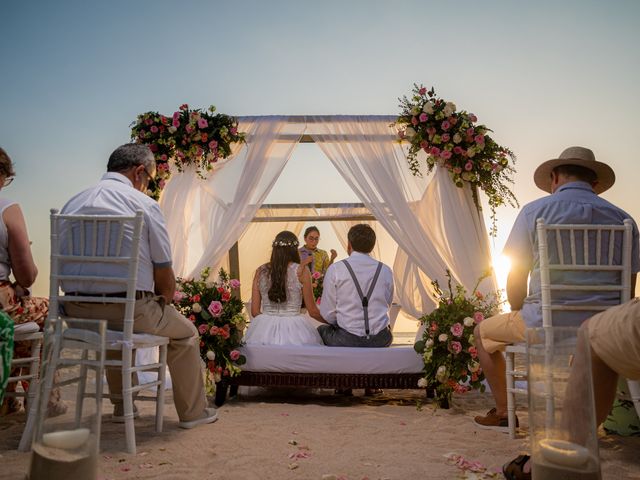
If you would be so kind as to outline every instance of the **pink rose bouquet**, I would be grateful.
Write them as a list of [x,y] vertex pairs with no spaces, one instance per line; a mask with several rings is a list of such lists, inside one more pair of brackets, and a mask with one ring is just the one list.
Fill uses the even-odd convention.
[[224,270],[220,269],[218,281],[211,283],[206,282],[210,275],[210,269],[206,268],[202,273],[200,279],[185,280],[181,278],[177,279],[178,290],[174,296],[174,306],[184,315],[194,323],[200,334],[200,350],[201,356],[207,368],[207,377],[209,386],[227,376],[234,376],[240,373],[240,367],[247,361],[237,348],[240,346],[245,326],[245,318],[242,312],[244,305],[238,296],[234,294],[240,286],[240,281],[230,278]]
[[172,115],[168,116],[155,112],[147,112],[139,115],[133,124],[130,138],[137,143],[147,144],[154,155],[157,167],[156,181],[151,184],[147,193],[157,200],[171,174],[167,162],[173,161],[178,171],[182,171],[186,165],[195,165],[200,176],[204,178],[205,173],[213,169],[213,165],[220,159],[226,158],[232,153],[232,144],[245,142],[245,134],[237,131],[238,123],[237,118],[222,114],[214,114],[215,109],[214,105],[205,111],[201,109],[190,109],[188,104],[183,104]]
[[491,234],[496,235],[496,207],[506,204],[516,207],[518,202],[510,187],[513,183],[515,156],[511,150],[496,143],[488,134],[491,130],[484,125],[477,124],[477,116],[462,110],[458,110],[454,103],[445,101],[437,96],[433,88],[428,90],[423,86],[414,85],[411,99],[405,96],[400,99],[401,112],[393,126],[397,128],[400,141],[409,141],[407,159],[413,175],[421,175],[418,154],[422,152],[426,159],[427,173],[431,172],[436,166],[442,166],[448,170],[455,185],[461,188],[466,184],[470,185],[476,208],[481,208],[477,193],[478,187],[487,195],[492,221]]
[[448,291],[443,291],[437,281],[432,282],[438,307],[430,313],[419,319],[426,326],[422,338],[414,344],[414,349],[423,356],[424,366],[424,377],[420,383],[434,390],[436,398],[441,405],[448,405],[453,393],[463,393],[472,389],[484,390],[484,376],[477,360],[477,350],[474,344],[473,332],[477,322],[498,312],[501,302],[500,292],[484,295],[479,293],[477,289],[481,281],[490,274],[483,275],[476,284],[471,295],[460,284],[453,288],[451,274],[447,271]]

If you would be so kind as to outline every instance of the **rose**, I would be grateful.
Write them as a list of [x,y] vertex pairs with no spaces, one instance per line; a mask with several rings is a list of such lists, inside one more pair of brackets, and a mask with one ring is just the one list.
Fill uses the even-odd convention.
[[474,373],[478,372],[480,368],[480,364],[479,363],[474,361],[467,365],[470,372]]
[[315,280],[319,279],[322,275],[320,272],[314,271],[311,276]]
[[450,116],[454,113],[456,109],[456,105],[452,102],[447,102],[443,110],[444,115],[448,117],[449,116]]
[[478,352],[476,347],[474,346],[472,346],[468,348],[468,351],[472,358],[477,358],[477,356]]
[[453,142],[457,144],[461,142],[462,140],[462,138],[460,134],[456,133],[453,136]]
[[428,117],[426,113],[421,113],[419,116],[419,118],[420,122],[424,123],[425,122],[428,120]]
[[432,102],[426,102],[424,106],[423,107],[422,111],[427,114],[433,114],[434,112],[434,106]]
[[477,121],[478,120],[476,116],[477,115],[475,115],[471,113],[471,114],[468,115],[469,120],[473,123]]
[[199,303],[195,303],[193,304],[192,304],[191,308],[194,313],[200,313],[202,310],[202,308],[200,304]]
[[407,139],[411,140],[416,134],[417,133],[415,129],[411,127],[407,127],[404,132],[404,136],[405,135]]
[[229,355],[231,360],[234,361],[238,360],[240,356],[240,352],[237,350],[232,350]]
[[229,301],[231,297],[231,293],[227,291],[226,291],[222,294],[221,298],[223,302],[227,302]]
[[236,279],[231,279],[229,283],[230,287],[230,288],[235,289],[239,288],[241,285],[240,281]]
[[441,127],[442,129],[446,131],[447,130],[452,127],[451,126],[450,121],[446,120],[442,122]]
[[469,327],[473,326],[474,322],[474,319],[470,317],[465,317],[463,321],[464,325],[464,326]]
[[152,127],[151,125],[150,131],[153,133],[157,133],[158,131],[158,127],[154,125]]
[[411,109],[412,116],[413,115],[417,115],[421,112],[420,111],[419,107],[416,106]]
[[436,379],[442,383],[446,380],[447,374],[446,366],[442,365],[438,367],[436,374]]
[[428,387],[429,383],[428,382],[425,378],[420,378],[417,384],[418,388],[424,388]]
[[205,334],[207,332],[208,328],[209,327],[205,324],[202,324],[198,326],[198,330],[201,335]]
[[180,303],[186,296],[187,295],[182,292],[183,291],[177,290],[174,293],[173,298],[173,302],[178,303]]
[[450,134],[446,133],[441,136],[441,140],[444,144],[445,143],[449,142],[450,138]]
[[474,137],[474,141],[479,145],[480,145],[484,144],[485,140],[484,135],[479,134]]
[[446,160],[450,159],[452,156],[452,155],[451,151],[445,150],[441,152],[440,157]]
[[427,339],[425,342],[425,348],[429,349],[433,347],[434,343],[433,339]]
[[199,302],[201,298],[200,294],[195,294],[197,295],[192,296],[190,300],[193,302]]
[[211,315],[215,317],[219,317],[223,311],[223,307],[221,302],[217,301],[212,301],[209,306],[208,310]]
[[204,129],[208,127],[208,123],[206,119],[202,118],[199,118],[197,122],[197,124],[200,129]]
[[451,346],[451,350],[456,354],[459,354],[462,350],[462,346],[460,342],[456,341],[452,341],[450,345]]
[[209,350],[208,352],[207,350],[206,356],[209,360],[213,361],[215,358],[215,352],[211,350]]
[[445,333],[443,333],[439,335],[438,340],[441,342],[446,342],[448,339],[448,335]]
[[209,331],[210,335],[214,336],[218,334],[221,330],[220,328],[216,326],[212,326],[210,330]]
[[454,323],[456,324],[452,325],[450,329],[451,331],[454,336],[459,337],[463,334],[464,328],[461,323]]
[[484,320],[484,316],[482,312],[475,312],[473,317],[475,322],[476,323],[478,324]]
[[434,156],[439,156],[440,152],[440,149],[437,147],[431,147],[429,153]]
[[421,95],[425,95],[427,91],[428,90],[424,87],[421,87],[418,92]]
[[473,168],[473,163],[470,161],[466,162],[466,163],[464,167],[466,171],[471,171]]

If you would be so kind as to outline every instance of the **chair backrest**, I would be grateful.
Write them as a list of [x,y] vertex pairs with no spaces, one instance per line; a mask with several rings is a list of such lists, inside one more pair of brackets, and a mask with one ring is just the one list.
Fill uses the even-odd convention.
[[[601,311],[612,306],[586,301],[570,304],[554,303],[552,292],[578,292],[588,299],[590,295],[608,293],[619,295],[618,303],[626,302],[631,296],[631,270],[632,222],[628,219],[621,225],[595,225],[545,224],[544,219],[538,219],[536,224],[540,267],[541,300],[543,327],[553,326],[552,313],[557,310],[592,312]],[[606,282],[602,282],[603,274],[597,272],[605,272]],[[571,282],[566,280],[569,275],[573,275]]]
[[[71,215],[59,214],[57,210],[51,209],[51,226],[50,308],[48,321],[57,318],[62,302],[125,303],[124,330],[125,340],[130,339],[133,332],[133,317],[135,305],[139,247],[143,220],[143,212],[139,211],[133,216],[107,215]],[[126,296],[120,297],[96,295],[97,296],[76,295],[88,292],[126,292]],[[60,295],[63,290],[67,295]]]

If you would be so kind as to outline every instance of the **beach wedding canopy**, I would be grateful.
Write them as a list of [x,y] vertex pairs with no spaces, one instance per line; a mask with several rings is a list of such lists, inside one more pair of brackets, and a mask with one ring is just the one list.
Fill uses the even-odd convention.
[[[244,267],[240,274],[243,281],[242,298],[247,301],[250,294],[250,280],[256,267],[268,260],[272,239],[278,231],[288,229],[299,235],[307,219],[330,219],[340,241],[346,246],[346,232],[353,223],[375,219],[381,228],[377,228],[380,244],[374,256],[393,265],[397,300],[407,314],[417,318],[435,308],[431,280],[446,286],[446,270],[450,271],[454,280],[470,290],[491,264],[488,234],[481,214],[475,205],[470,187],[456,188],[445,168],[439,168],[429,177],[414,176],[408,166],[405,152],[392,125],[396,118],[392,116],[264,116],[239,118],[239,130],[246,133],[246,144],[235,144],[232,155],[216,164],[216,168],[203,179],[192,166],[173,173],[162,194],[160,204],[167,220],[174,258],[174,268],[177,275],[184,278],[198,277],[205,267],[228,265],[228,253],[237,242]],[[320,148],[362,203],[341,205],[263,206],[263,202],[280,176],[297,144],[311,141]],[[496,291],[495,275],[491,275],[478,287],[481,292]],[[395,258],[387,258],[394,248],[385,248],[387,238],[396,243]],[[312,185],[319,190],[330,189],[331,185]]]

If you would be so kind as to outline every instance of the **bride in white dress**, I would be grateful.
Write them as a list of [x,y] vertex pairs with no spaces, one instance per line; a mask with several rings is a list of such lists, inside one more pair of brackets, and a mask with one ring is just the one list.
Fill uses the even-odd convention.
[[[272,244],[272,252],[270,262],[259,267],[256,271],[253,282],[251,308],[252,319],[244,338],[245,344],[298,345],[323,345],[322,339],[316,329],[321,323],[325,323],[314,300],[310,273],[308,269],[300,267],[297,236],[289,231],[283,231],[278,234]],[[307,307],[308,316],[301,312],[302,298]]]

